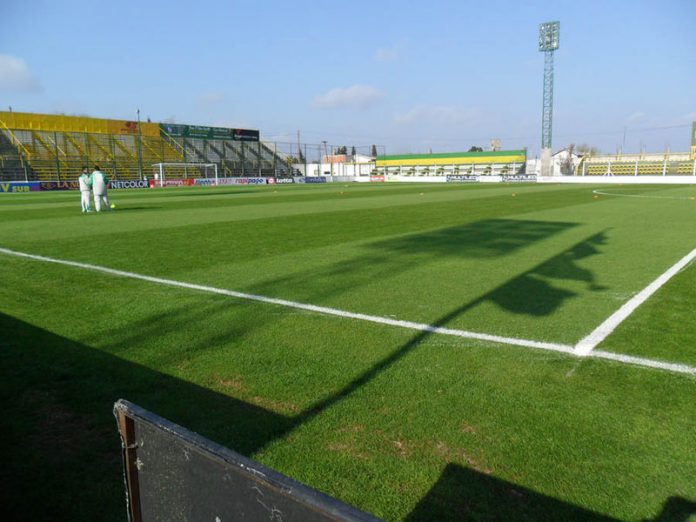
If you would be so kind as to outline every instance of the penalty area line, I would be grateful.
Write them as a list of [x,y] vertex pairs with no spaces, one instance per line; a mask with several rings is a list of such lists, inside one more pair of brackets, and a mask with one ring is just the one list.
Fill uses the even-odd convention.
[[[494,335],[455,329],[352,312],[326,307],[230,290],[151,276],[85,263],[20,252],[0,247],[0,254],[78,268],[120,277],[144,281],[152,283],[244,299],[323,314],[381,324],[419,331],[504,344],[563,353],[570,356],[579,356],[577,346]],[[620,363],[659,369],[671,372],[696,376],[696,367],[600,351],[581,356],[615,361]]]
[[575,354],[581,356],[587,356],[603,341],[627,318],[642,304],[673,277],[696,258],[696,248],[678,261],[671,267],[641,291],[623,305],[589,334],[578,342],[575,347]]

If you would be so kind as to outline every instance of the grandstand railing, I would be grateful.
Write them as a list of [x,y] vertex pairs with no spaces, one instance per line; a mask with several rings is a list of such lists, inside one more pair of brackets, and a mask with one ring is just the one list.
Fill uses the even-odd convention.
[[631,160],[595,158],[582,159],[576,168],[575,175],[580,176],[641,176],[645,175],[658,176],[664,176],[685,175],[696,176],[696,161],[678,155],[677,159],[667,156],[660,161],[647,161],[636,158]]

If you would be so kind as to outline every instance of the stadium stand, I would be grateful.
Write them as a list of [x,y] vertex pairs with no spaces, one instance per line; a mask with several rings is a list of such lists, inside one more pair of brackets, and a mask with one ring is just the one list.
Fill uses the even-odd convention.
[[397,174],[408,176],[436,176],[459,175],[516,175],[524,172],[526,161],[526,150],[466,152],[383,156],[378,156],[375,163],[375,173],[380,175]]
[[575,175],[582,176],[640,176],[645,175],[662,176],[685,175],[694,175],[696,167],[694,160],[690,158],[689,153],[665,153],[661,154],[626,154],[620,155],[584,156],[575,169]]
[[[113,120],[74,116],[52,115],[9,112],[0,112],[0,180],[58,181],[75,178],[82,165],[92,166],[98,163],[111,179],[130,180],[153,176],[152,165],[160,163],[217,163],[221,176],[287,176],[293,173],[289,159],[270,146],[260,141],[258,131]],[[185,172],[186,177],[197,177],[203,173],[189,167]],[[177,131],[173,136],[167,129]]]

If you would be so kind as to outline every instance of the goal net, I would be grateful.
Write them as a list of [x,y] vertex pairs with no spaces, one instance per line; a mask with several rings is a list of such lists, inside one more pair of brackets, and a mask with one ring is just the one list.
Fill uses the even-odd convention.
[[156,184],[163,186],[166,180],[177,179],[205,178],[210,179],[214,179],[216,185],[218,178],[218,171],[217,164],[213,163],[193,163],[195,162],[181,163],[164,162],[152,164],[153,174]]

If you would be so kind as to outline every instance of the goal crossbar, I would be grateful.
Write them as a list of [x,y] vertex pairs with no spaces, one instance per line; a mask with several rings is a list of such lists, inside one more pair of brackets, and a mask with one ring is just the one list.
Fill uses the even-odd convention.
[[157,181],[161,187],[162,185],[163,187],[166,176],[166,172],[168,168],[180,169],[183,168],[184,176],[188,178],[188,169],[205,169],[212,168],[214,173],[215,185],[218,181],[218,165],[214,163],[196,162],[161,162],[150,165],[155,171]]

